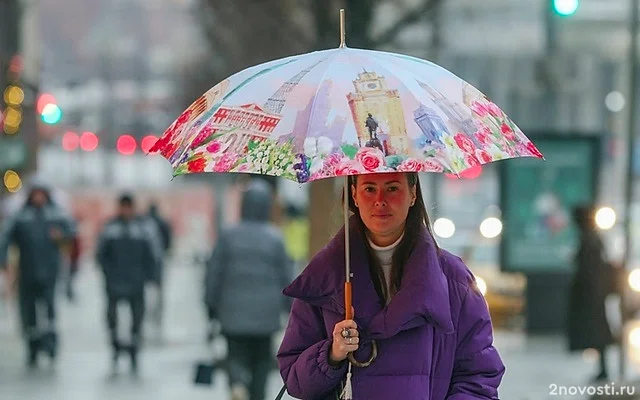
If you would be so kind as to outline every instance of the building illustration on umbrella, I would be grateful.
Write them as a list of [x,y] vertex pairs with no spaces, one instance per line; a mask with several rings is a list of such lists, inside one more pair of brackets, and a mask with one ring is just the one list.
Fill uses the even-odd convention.
[[320,61],[300,71],[280,86],[267,100],[262,106],[253,103],[236,106],[220,106],[216,111],[209,122],[212,134],[224,132],[229,132],[223,139],[229,151],[242,154],[250,141],[260,142],[270,137],[282,119],[281,112],[289,95],[306,75],[322,61]]
[[[355,91],[347,94],[347,99],[355,126],[359,146],[378,147],[387,155],[396,154],[406,154],[409,150],[409,138],[407,134],[404,111],[398,90],[388,88],[385,77],[373,72],[363,70],[353,82]],[[382,122],[385,126],[387,131],[381,132]],[[379,136],[380,133],[385,134],[382,141]]]
[[474,134],[477,130],[471,114],[467,107],[458,104],[450,100],[437,90],[423,82],[418,81],[419,85],[428,94],[431,101],[447,118],[442,118],[441,114],[437,112],[435,108],[421,104],[414,112],[414,120],[420,129],[429,144],[443,143],[444,136],[454,135],[459,132],[465,133],[469,138],[475,142]]

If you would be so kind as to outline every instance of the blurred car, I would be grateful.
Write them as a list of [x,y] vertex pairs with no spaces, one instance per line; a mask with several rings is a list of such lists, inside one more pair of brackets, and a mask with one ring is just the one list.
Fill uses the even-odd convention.
[[475,275],[478,286],[487,301],[494,327],[506,329],[521,328],[524,323],[524,314],[526,279],[523,274],[507,273],[500,270],[499,263],[499,239],[502,227],[500,219],[494,216],[489,216],[481,221],[479,225],[456,226],[452,220],[445,217],[441,217],[434,221],[434,233],[441,247],[460,256]]

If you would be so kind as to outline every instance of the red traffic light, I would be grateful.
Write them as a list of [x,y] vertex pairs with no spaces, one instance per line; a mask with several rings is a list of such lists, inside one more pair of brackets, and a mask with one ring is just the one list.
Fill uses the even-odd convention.
[[76,151],[79,146],[80,142],[80,138],[76,132],[69,131],[64,134],[62,140],[62,144],[63,150],[71,152],[72,151]]
[[130,155],[135,152],[137,147],[137,143],[134,137],[130,135],[121,135],[118,139],[116,146],[118,152],[124,155]]
[[38,98],[36,106],[38,114],[42,114],[45,108],[48,104],[56,104],[57,102],[55,98],[52,94],[46,93],[42,93]]
[[147,154],[149,153],[151,149],[156,143],[159,139],[159,138],[153,135],[147,135],[142,139],[141,146],[142,151]]
[[80,138],[80,147],[85,151],[90,152],[95,150],[98,146],[99,142],[99,138],[95,133],[91,132],[84,132]]

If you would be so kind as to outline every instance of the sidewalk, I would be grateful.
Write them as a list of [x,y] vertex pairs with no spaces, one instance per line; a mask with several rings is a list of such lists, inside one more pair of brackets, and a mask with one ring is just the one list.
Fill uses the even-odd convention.
[[[201,271],[196,267],[185,265],[171,267],[168,278],[165,341],[163,345],[148,344],[141,354],[141,378],[134,381],[127,376],[127,364],[122,362],[122,375],[117,379],[109,379],[110,355],[104,324],[104,302],[100,276],[89,266],[84,266],[77,283],[78,304],[69,304],[62,295],[59,299],[61,354],[54,372],[46,367],[35,373],[28,373],[24,367],[23,345],[17,333],[15,306],[6,310],[0,305],[0,400],[40,400],[138,400],[142,398],[166,400],[184,397],[194,400],[227,399],[226,375],[221,372],[216,374],[213,387],[195,387],[192,383],[194,362],[207,358],[210,353],[204,342],[205,330],[204,312],[200,306]],[[498,331],[494,342],[508,368],[500,390],[500,399],[508,400],[589,399],[588,395],[562,394],[561,387],[588,390],[588,379],[596,372],[597,358],[579,354],[569,355],[564,348],[564,338],[559,336],[527,337],[521,333]],[[275,370],[270,378],[267,400],[272,400],[282,385],[279,375]],[[615,381],[618,369],[617,349],[612,349],[609,356],[610,370]],[[629,366],[626,373],[630,378],[639,377],[638,370]],[[601,397],[593,399],[640,399],[640,397]],[[615,388],[620,389],[623,383],[616,383]],[[640,396],[640,387],[636,391]]]

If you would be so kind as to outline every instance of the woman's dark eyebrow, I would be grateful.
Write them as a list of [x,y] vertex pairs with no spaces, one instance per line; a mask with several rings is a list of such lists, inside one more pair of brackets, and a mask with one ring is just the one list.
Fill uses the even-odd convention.
[[[378,184],[376,182],[366,181],[361,183],[363,184],[361,185],[374,185]],[[400,181],[398,180],[392,180],[394,181],[389,181],[384,183],[384,185],[394,184],[396,183],[400,183]]]

